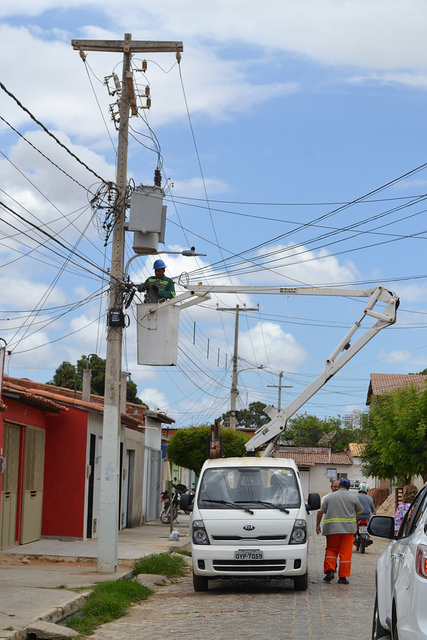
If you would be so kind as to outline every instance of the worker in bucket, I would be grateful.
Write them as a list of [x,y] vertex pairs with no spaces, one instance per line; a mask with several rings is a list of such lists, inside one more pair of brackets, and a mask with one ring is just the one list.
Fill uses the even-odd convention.
[[144,303],[159,303],[164,302],[168,299],[175,297],[175,288],[173,280],[165,275],[166,266],[162,259],[157,259],[153,265],[155,275],[150,277],[142,284],[138,286],[138,292],[145,292]]

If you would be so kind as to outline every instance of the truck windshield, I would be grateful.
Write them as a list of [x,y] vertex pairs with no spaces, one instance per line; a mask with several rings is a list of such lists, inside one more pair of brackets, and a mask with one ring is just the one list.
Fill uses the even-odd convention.
[[299,508],[301,504],[301,499],[297,480],[294,472],[291,468],[265,467],[229,467],[207,469],[202,477],[199,490],[198,505],[201,508],[218,509],[242,507],[250,507],[260,509],[267,509],[276,508],[282,510],[292,508]]

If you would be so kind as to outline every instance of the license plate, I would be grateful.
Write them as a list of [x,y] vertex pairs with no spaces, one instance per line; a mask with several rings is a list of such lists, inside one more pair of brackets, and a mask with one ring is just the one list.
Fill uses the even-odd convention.
[[359,530],[359,533],[367,533],[367,527],[365,526],[360,526],[358,530]]
[[256,549],[248,549],[246,550],[237,550],[234,555],[236,560],[241,560],[245,561],[252,560],[263,560],[263,551]]

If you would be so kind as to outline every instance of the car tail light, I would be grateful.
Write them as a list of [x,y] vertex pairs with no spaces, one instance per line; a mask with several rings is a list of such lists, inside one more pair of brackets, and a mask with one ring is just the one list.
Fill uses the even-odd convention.
[[422,577],[427,579],[427,545],[419,544],[417,548],[415,563],[416,569],[417,574]]

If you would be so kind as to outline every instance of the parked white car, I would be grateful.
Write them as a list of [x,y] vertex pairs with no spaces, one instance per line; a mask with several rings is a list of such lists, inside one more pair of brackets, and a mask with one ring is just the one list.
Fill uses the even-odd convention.
[[387,516],[373,516],[369,523],[368,530],[371,535],[393,539],[380,557],[377,564],[376,581],[376,594],[373,619],[372,640],[391,638],[391,640],[427,640],[427,482],[414,499],[403,521],[397,536],[394,535],[394,518]]

